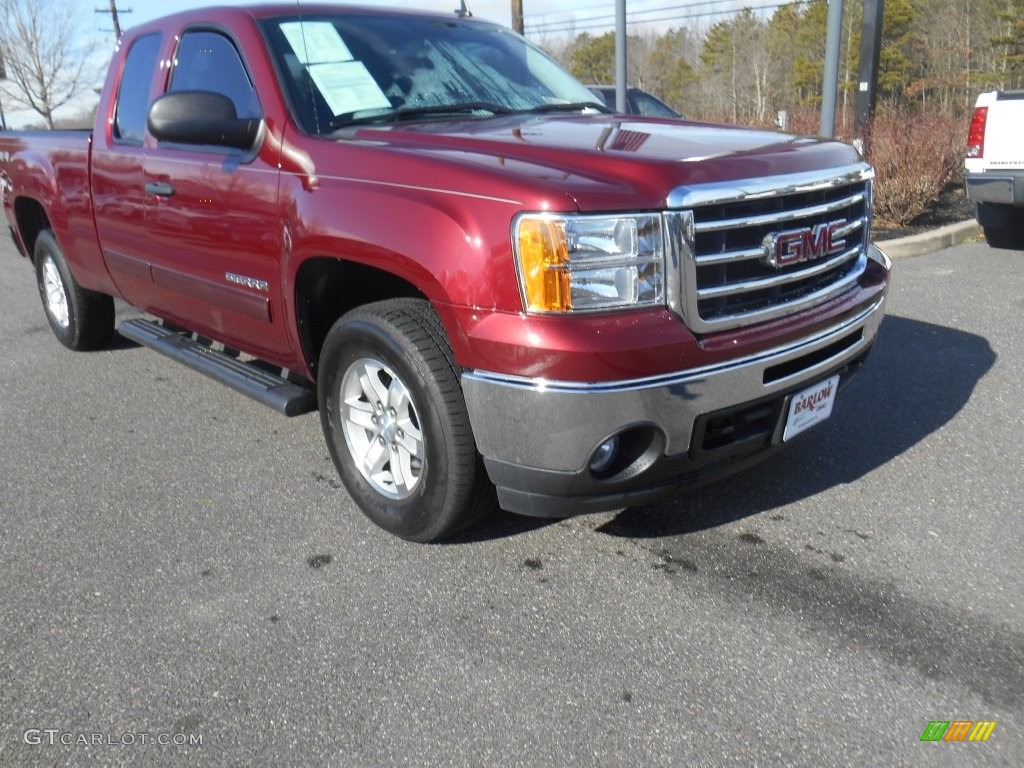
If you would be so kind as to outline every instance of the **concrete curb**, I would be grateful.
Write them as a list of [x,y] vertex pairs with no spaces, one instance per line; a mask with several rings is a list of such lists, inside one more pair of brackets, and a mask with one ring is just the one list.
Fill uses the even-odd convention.
[[874,243],[891,258],[895,259],[921,255],[962,243],[982,234],[982,227],[974,219],[944,226],[932,231],[895,239],[878,241]]

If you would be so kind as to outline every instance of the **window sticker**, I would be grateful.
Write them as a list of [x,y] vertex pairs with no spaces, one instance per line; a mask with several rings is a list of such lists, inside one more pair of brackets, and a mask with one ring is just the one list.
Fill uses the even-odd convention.
[[280,25],[281,30],[301,63],[306,65],[352,61],[353,57],[332,22],[287,22]]
[[370,109],[391,107],[391,103],[372,77],[362,62],[355,61],[312,64],[308,66],[309,73],[328,105],[335,115],[340,115]]

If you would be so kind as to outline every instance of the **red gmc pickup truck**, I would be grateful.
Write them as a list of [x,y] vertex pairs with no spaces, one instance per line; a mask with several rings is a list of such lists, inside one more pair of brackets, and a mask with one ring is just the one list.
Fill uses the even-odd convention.
[[33,261],[45,312],[58,339],[73,350],[100,347],[113,336],[116,296],[154,317],[121,322],[118,331],[289,415],[318,410],[327,444],[348,493],[375,523],[404,538],[427,541],[449,536],[495,508],[550,518],[630,506],[746,467],[829,416],[839,388],[863,363],[881,324],[891,263],[870,241],[872,169],[846,144],[721,126],[613,114],[543,52],[505,28],[466,17],[294,4],[201,9],[139,26],[125,35],[111,64],[92,133],[4,134],[0,144],[0,185],[14,242]]

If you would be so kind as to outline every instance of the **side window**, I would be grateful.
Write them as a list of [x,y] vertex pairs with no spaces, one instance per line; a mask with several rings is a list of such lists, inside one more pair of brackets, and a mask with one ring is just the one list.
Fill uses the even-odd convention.
[[655,99],[641,93],[637,93],[634,97],[636,102],[638,113],[645,116],[664,117],[675,117],[677,116],[663,104]]
[[614,91],[610,93],[604,89],[595,87],[591,87],[590,89],[597,97],[597,101],[603,104],[610,109],[614,111],[615,107],[615,96]]
[[149,91],[153,77],[160,46],[160,34],[152,34],[136,39],[127,55],[122,75],[116,103],[113,133],[116,140],[123,143],[142,144],[149,104]]
[[175,59],[170,91],[199,90],[212,91],[223,94],[233,101],[238,118],[261,117],[261,111],[255,91],[244,66],[232,42],[222,34],[209,31],[194,31],[185,33],[180,42]]

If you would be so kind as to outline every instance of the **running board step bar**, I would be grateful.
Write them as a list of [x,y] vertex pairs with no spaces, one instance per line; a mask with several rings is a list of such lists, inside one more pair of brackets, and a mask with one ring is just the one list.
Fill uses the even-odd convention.
[[232,350],[222,351],[193,339],[189,331],[177,331],[153,321],[136,319],[120,323],[117,331],[126,338],[153,349],[287,416],[294,416],[318,410],[316,389],[289,381],[285,376],[275,374],[252,362],[244,362],[231,355]]

